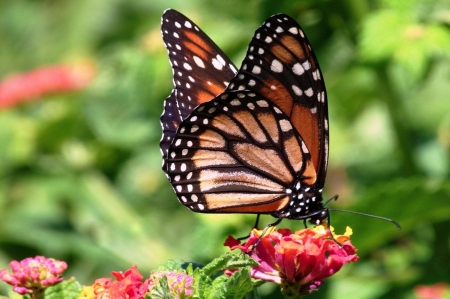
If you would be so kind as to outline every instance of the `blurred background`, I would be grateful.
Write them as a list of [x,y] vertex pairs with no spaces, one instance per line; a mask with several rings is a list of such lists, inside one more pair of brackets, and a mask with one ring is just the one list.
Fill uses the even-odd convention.
[[[206,263],[227,250],[222,244],[227,235],[242,236],[249,232],[255,217],[251,215],[209,215],[192,213],[179,203],[161,169],[161,158],[158,145],[161,134],[159,120],[163,102],[172,89],[171,69],[160,33],[160,18],[165,8],[173,8],[188,16],[218,44],[238,67],[254,32],[266,18],[275,13],[284,12],[297,20],[307,34],[321,65],[328,91],[330,120],[330,157],[325,196],[341,195],[328,207],[378,215],[396,219],[403,227],[400,232],[389,222],[338,212],[331,212],[332,224],[338,233],[343,233],[347,224],[354,229],[353,241],[361,258],[359,262],[345,267],[310,298],[412,298],[415,285],[450,281],[450,98],[450,0],[305,0],[301,1],[137,0],[2,0],[0,4],[0,207],[0,268],[7,268],[10,260],[40,255],[68,261],[66,276],[76,276],[82,284],[92,284],[95,278],[109,276],[110,270],[125,270],[135,263],[145,275],[169,258]],[[259,289],[263,298],[282,298],[275,286],[268,283]],[[284,220],[279,227],[302,229],[302,222]],[[0,293],[5,294],[9,286],[1,282]],[[265,215],[262,226],[275,219]]]

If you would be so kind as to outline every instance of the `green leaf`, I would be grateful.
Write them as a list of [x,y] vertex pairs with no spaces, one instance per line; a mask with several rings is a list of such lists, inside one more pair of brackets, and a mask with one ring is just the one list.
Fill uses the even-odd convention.
[[223,255],[215,259],[210,263],[206,265],[203,269],[204,273],[208,275],[212,275],[218,271],[225,269],[234,269],[247,266],[256,266],[259,264],[247,255],[241,252],[233,253],[235,252],[228,252]]
[[165,263],[158,266],[158,271],[178,271],[183,269],[183,265],[187,264],[182,260],[180,259],[175,260],[171,259],[172,260],[167,260]]
[[194,279],[194,283],[193,287],[194,291],[193,297],[196,298],[208,298],[212,290],[211,288],[212,280],[209,276],[204,273],[201,269],[198,268],[194,270],[192,275]]
[[244,267],[237,271],[230,277],[226,276],[222,276],[215,280],[214,280],[212,288],[215,292],[208,298],[213,299],[240,299],[244,297],[246,293],[252,291],[254,287],[250,275],[250,267]]
[[50,287],[45,290],[45,298],[48,299],[77,299],[80,294],[82,290],[82,287],[78,281],[77,281],[73,278],[72,278]]

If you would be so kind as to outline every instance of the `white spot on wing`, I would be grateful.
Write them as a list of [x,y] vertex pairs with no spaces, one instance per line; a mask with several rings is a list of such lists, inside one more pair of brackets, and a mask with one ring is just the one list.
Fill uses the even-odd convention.
[[252,70],[252,73],[255,74],[260,74],[261,70],[261,69],[260,67],[255,65]]
[[313,95],[313,90],[311,87],[304,91],[305,93],[308,97],[312,97]]
[[298,28],[296,27],[291,27],[288,31],[293,34],[297,34],[298,32]]
[[300,76],[300,75],[304,74],[305,70],[301,64],[299,63],[297,63],[293,65],[292,70],[294,73],[295,74]]
[[222,70],[223,66],[216,58],[213,58],[212,61],[213,66],[217,69],[220,70]]
[[218,60],[224,67],[226,63],[224,59],[218,54],[219,55],[216,55],[217,60]]
[[271,64],[271,69],[273,72],[280,73],[283,71],[283,65],[279,60],[275,59],[274,59]]
[[301,96],[303,93],[301,89],[295,85],[292,85],[292,89],[297,96]]
[[304,61],[306,62],[302,63],[302,65],[305,70],[309,70],[311,67],[311,65],[309,61]]
[[258,106],[267,108],[268,106],[268,105],[267,101],[261,100],[260,100],[256,102]]
[[204,68],[205,68],[205,65],[202,59],[197,56],[193,56],[194,61],[199,67]]
[[192,68],[188,63],[184,63],[183,66],[186,70],[192,70]]
[[283,119],[279,121],[280,126],[282,131],[285,132],[290,132],[288,131],[292,130],[292,126],[290,122],[286,119]]

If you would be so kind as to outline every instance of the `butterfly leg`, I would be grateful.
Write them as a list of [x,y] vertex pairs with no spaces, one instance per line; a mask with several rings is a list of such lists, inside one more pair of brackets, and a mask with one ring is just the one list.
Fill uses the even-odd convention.
[[[332,232],[330,228],[331,228],[331,222],[330,213],[328,213],[327,220],[327,228],[330,234],[330,237],[342,250],[343,246],[343,245],[337,241],[334,237]],[[337,199],[337,195],[336,195],[331,199],[329,201],[333,199]]]
[[[253,229],[258,227],[260,216],[260,214],[257,214],[256,220],[254,225],[253,228]],[[240,240],[245,240],[245,239],[249,238],[250,234],[246,235],[247,236],[237,238],[237,240],[242,241]]]
[[251,250],[248,252],[246,253],[251,254],[254,249],[255,249],[267,232],[270,228],[278,225],[283,219],[284,218],[279,218],[278,220],[273,223],[267,225],[264,229],[260,236],[253,246]]

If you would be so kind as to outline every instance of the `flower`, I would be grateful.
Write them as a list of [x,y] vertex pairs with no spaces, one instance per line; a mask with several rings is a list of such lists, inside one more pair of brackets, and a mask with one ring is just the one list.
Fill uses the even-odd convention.
[[450,298],[450,287],[447,283],[443,282],[440,282],[435,284],[431,286],[419,285],[414,288],[414,293],[417,298],[422,299],[437,299]]
[[0,81],[0,109],[10,107],[20,103],[41,97],[48,94],[74,91],[86,88],[91,82],[96,74],[95,65],[91,62],[82,62],[76,64],[68,65],[61,64],[57,65],[47,66],[32,70],[28,72],[11,75],[5,78]]
[[13,291],[22,295],[27,294],[38,294],[43,292],[49,286],[57,284],[63,280],[61,276],[63,272],[67,269],[67,264],[63,261],[56,260],[51,258],[47,258],[43,256],[37,256],[34,258],[27,258],[19,262],[14,260],[10,264],[13,273],[9,275],[7,269],[0,270],[0,279],[9,284],[13,285]]
[[83,286],[82,292],[81,293],[77,299],[94,299],[94,291],[93,286]]
[[159,281],[164,277],[167,277],[167,282],[169,289],[170,294],[174,296],[176,299],[180,299],[189,297],[193,292],[193,279],[194,278],[183,272],[169,271],[162,271],[158,272],[153,272],[150,277],[150,282],[149,289],[151,289],[158,285]]
[[273,282],[281,285],[283,294],[292,298],[297,298],[315,291],[322,284],[324,279],[339,271],[344,264],[357,261],[358,257],[349,237],[353,233],[348,226],[345,235],[337,235],[332,232],[334,228],[328,229],[320,224],[312,229],[307,228],[293,233],[288,229],[271,229],[262,235],[263,231],[255,229],[251,232],[249,239],[242,245],[235,239],[229,236],[224,245],[229,246],[232,250],[239,249],[249,254],[259,265],[251,269],[251,277]]
[[120,271],[116,272],[116,271],[110,272],[117,280],[113,280],[110,278],[102,278],[96,279],[92,287],[95,299],[104,299],[108,298],[115,299],[143,299],[149,288],[148,289],[149,279],[142,281],[143,277],[139,272],[136,265],[133,265],[132,267],[124,272]]

